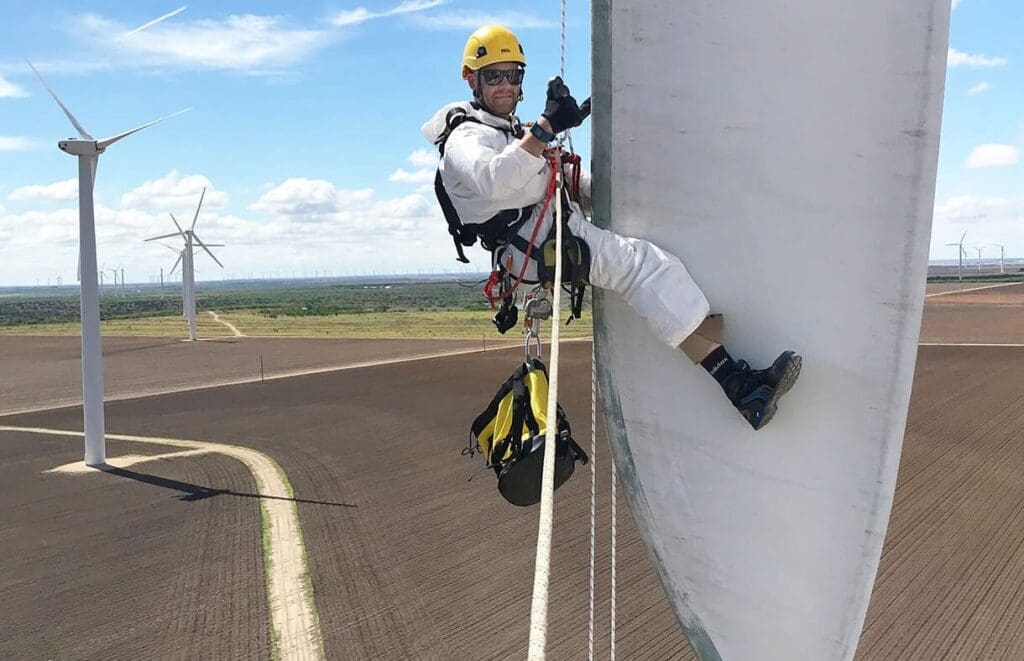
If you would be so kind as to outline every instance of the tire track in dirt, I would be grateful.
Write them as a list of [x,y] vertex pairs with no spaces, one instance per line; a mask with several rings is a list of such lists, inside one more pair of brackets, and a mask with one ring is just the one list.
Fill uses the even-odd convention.
[[[220,453],[239,460],[250,470],[257,485],[263,522],[262,531],[267,594],[271,616],[275,657],[288,660],[323,659],[323,653],[319,625],[306,563],[305,550],[293,492],[287,477],[273,459],[261,452],[241,446],[183,439],[113,434],[106,434],[107,439],[154,444]],[[41,428],[0,426],[0,431],[83,437],[82,432]]]

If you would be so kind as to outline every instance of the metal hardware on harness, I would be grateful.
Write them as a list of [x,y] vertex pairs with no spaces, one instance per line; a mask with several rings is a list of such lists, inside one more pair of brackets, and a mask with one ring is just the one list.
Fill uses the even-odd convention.
[[525,315],[527,319],[534,320],[547,320],[552,316],[553,310],[551,301],[546,297],[538,297],[529,299],[525,305]]
[[553,311],[552,303],[544,289],[539,286],[527,295],[524,305],[525,339],[525,358],[528,363],[531,357],[531,341],[535,341],[536,358],[542,359],[542,344],[540,332],[541,321],[551,318]]

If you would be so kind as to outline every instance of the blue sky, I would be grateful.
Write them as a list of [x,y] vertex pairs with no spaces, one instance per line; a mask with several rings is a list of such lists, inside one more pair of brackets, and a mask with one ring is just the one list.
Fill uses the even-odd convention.
[[[0,173],[0,285],[74,281],[77,242],[76,161],[56,149],[56,140],[71,136],[73,129],[21,59],[28,56],[88,130],[101,138],[189,106],[194,110],[121,141],[101,157],[96,185],[99,261],[109,268],[123,264],[129,281],[149,281],[175,260],[170,251],[141,239],[174,230],[167,212],[190,218],[203,186],[209,187],[197,230],[205,241],[229,245],[216,251],[226,267],[223,271],[205,257],[197,258],[198,280],[247,275],[458,270],[431,188],[435,154],[419,133],[419,126],[439,106],[467,95],[457,70],[465,37],[479,24],[501,21],[516,30],[525,44],[530,66],[519,116],[531,120],[541,112],[545,79],[559,69],[559,3],[528,0],[514,4],[457,0],[395,0],[356,2],[202,2],[134,35],[126,33],[181,6],[181,0],[88,3],[48,0],[5,3],[0,11]],[[1013,0],[959,0],[954,10],[932,252],[934,259],[956,256],[943,245],[968,230],[967,244],[1005,243],[1008,255],[1024,256],[1024,207],[1019,152],[1024,143],[1024,14]],[[581,98],[589,93],[589,2],[569,1],[567,80]],[[574,136],[577,149],[588,156],[589,133],[583,129]],[[488,267],[483,252],[473,251],[471,271]]]

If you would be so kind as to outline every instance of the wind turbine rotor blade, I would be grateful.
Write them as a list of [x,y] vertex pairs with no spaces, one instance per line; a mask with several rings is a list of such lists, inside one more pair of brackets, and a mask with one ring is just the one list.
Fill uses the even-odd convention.
[[173,213],[169,213],[175,225],[178,230],[180,235],[184,238],[185,234],[180,225],[174,216]]
[[181,233],[173,233],[165,235],[149,238],[144,240],[144,242],[147,242],[156,240],[169,238],[181,236]]
[[169,275],[173,275],[179,264],[181,263],[182,259],[182,252],[179,252],[178,257],[169,273]]
[[192,224],[189,230],[194,230],[203,201],[204,197],[205,197],[206,187],[204,186],[202,191],[200,200],[196,210]]
[[173,247],[166,244],[160,244],[177,255],[181,255],[181,250]]
[[79,122],[70,111],[63,103],[57,95],[49,86],[38,71],[30,61],[26,58],[26,62],[49,93],[58,104],[69,119],[82,138],[89,140],[95,140]]
[[966,236],[967,230],[965,227],[965,229],[960,240],[960,243],[962,243]]
[[206,244],[201,241],[198,236],[193,233],[193,237],[196,241],[211,257],[221,268],[224,268],[223,264],[217,259],[209,249]]
[[140,131],[148,127],[191,110],[192,108],[190,107],[152,121],[120,134],[98,141],[97,146],[100,151],[125,137]]

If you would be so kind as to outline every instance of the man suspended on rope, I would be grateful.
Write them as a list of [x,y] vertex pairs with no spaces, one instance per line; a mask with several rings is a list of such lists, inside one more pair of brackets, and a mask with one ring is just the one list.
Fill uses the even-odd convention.
[[[447,104],[422,126],[423,135],[442,152],[435,186],[461,261],[466,261],[461,248],[479,240],[491,252],[495,273],[488,285],[502,284],[505,310],[517,284],[545,282],[553,269],[553,254],[541,246],[553,235],[555,202],[551,202],[553,159],[550,147],[557,134],[580,125],[590,113],[590,99],[579,104],[559,77],[549,80],[545,110],[535,123],[525,130],[514,113],[522,95],[527,56],[516,36],[503,26],[489,25],[476,30],[466,42],[461,72],[474,96],[472,101]],[[783,352],[768,369],[752,370],[744,360],[734,360],[721,344],[723,316],[709,314],[709,303],[678,258],[646,240],[620,236],[592,225],[582,211],[591,207],[591,181],[587,172],[567,177],[579,183],[569,192],[578,196],[564,207],[568,232],[562,265],[568,268],[570,282],[582,282],[618,293],[645,321],[660,340],[681,351],[715,377],[729,400],[755,430],[764,427],[775,413],[779,398],[791,388],[800,372],[801,358],[792,351]]]

